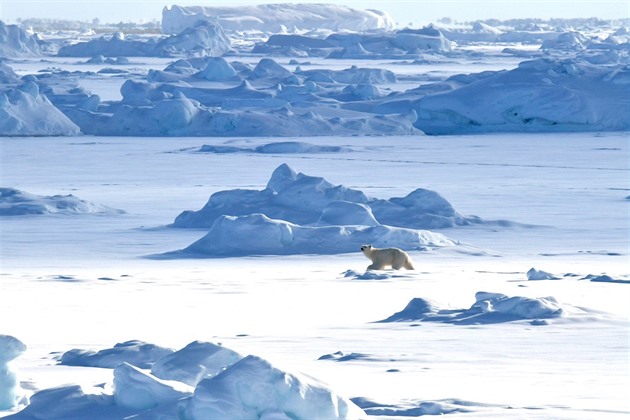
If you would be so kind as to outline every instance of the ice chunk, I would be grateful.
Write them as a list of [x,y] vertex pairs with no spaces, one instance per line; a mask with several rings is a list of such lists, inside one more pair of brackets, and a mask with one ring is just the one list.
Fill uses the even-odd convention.
[[300,375],[285,372],[273,366],[265,360],[255,356],[248,356],[230,367],[214,378],[206,379],[199,383],[192,398],[185,409],[185,416],[191,420],[222,419],[268,418],[279,419],[348,419],[365,418],[365,413],[347,398],[339,396],[327,387],[313,379]]
[[193,388],[174,381],[164,381],[153,376],[127,363],[123,363],[114,368],[114,398],[117,405],[138,410],[143,410],[155,407],[161,404],[168,403],[191,395]]
[[0,335],[0,410],[5,410],[13,408],[19,401],[21,397],[21,390],[16,371],[11,367],[10,362],[22,354],[26,350],[26,346],[19,340],[13,336],[5,335]]
[[243,358],[240,354],[222,346],[207,342],[195,341],[183,348],[158,360],[151,368],[151,373],[156,377],[167,380],[174,380],[182,382],[191,386],[196,386],[202,379],[215,376],[228,366]]

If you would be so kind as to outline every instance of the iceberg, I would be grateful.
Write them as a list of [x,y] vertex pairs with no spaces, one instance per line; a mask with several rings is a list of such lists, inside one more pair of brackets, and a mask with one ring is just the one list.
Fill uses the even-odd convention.
[[395,25],[393,19],[385,12],[374,10],[360,10],[341,5],[325,4],[262,4],[260,5],[226,6],[214,6],[210,7],[192,6],[184,7],[175,5],[163,8],[162,17],[162,32],[169,34],[182,32],[185,28],[193,26],[199,21],[210,21],[219,25],[227,31],[258,31],[270,33],[278,33],[287,27],[302,31],[316,30],[351,31],[363,31],[376,29],[391,30]]

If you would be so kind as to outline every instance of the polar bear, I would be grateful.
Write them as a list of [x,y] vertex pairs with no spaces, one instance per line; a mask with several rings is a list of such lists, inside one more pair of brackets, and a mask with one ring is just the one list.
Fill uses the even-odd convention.
[[381,270],[390,265],[392,268],[397,270],[403,267],[408,270],[414,270],[413,262],[409,255],[404,251],[398,248],[387,248],[381,249],[373,247],[370,245],[362,245],[360,249],[366,257],[372,261],[372,264],[367,267],[368,270]]

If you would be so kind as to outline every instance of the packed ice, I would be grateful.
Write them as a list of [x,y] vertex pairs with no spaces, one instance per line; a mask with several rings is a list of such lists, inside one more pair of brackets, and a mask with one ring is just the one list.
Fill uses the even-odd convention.
[[[161,20],[109,23],[102,15],[87,21],[24,17],[0,22],[0,283],[0,418],[28,420],[59,419],[396,419],[445,414],[454,419],[539,418],[619,420],[628,416],[628,304],[628,133],[630,129],[630,20],[623,13],[615,18],[484,19],[464,22],[446,18],[431,23],[413,24],[419,6],[408,2],[409,23],[382,10],[327,4],[193,5],[189,3],[161,9]],[[362,246],[403,249],[414,261],[413,270],[368,269]]]

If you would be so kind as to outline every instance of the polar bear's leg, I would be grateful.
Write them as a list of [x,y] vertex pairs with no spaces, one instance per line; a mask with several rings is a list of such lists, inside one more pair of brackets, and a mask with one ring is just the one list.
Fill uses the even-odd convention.
[[367,270],[381,270],[382,268],[383,267],[379,264],[378,264],[375,262],[367,267]]

